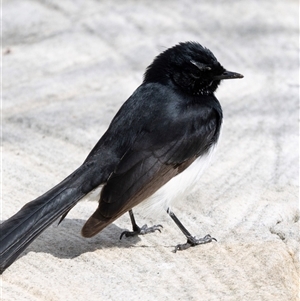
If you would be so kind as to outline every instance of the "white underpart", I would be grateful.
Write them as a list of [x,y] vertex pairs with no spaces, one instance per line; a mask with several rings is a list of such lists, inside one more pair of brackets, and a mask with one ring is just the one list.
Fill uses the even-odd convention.
[[[205,155],[201,156],[194,161],[187,169],[173,178],[151,196],[135,207],[133,208],[134,212],[138,212],[140,214],[144,217],[155,217],[165,213],[167,209],[176,204],[176,202],[182,200],[196,188],[200,178],[204,171],[211,161],[212,157],[215,152],[217,144],[214,144]],[[94,189],[81,200],[90,201],[99,201],[100,195],[103,185],[102,185]]]
[[136,211],[146,218],[150,216],[154,217],[166,211],[172,205],[186,197],[197,185],[202,174],[205,169],[209,164],[214,153],[216,149],[216,144],[214,144],[205,155],[199,157],[184,171],[173,178],[151,196],[134,208],[134,212]]

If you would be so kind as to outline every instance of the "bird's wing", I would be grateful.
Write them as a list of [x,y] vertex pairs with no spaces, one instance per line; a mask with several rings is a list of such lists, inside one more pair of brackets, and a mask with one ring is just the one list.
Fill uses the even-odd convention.
[[[83,236],[89,237],[94,235],[116,219],[151,195],[176,175],[184,170],[199,156],[207,152],[216,141],[218,137],[220,125],[220,115],[213,107],[196,105],[190,108],[186,107],[182,108],[176,113],[172,112],[172,118],[165,115],[167,111],[156,116],[152,123],[145,126],[120,161],[115,170],[111,175],[108,180],[102,191],[99,207],[86,223],[82,230]],[[177,113],[182,115],[177,117]]]

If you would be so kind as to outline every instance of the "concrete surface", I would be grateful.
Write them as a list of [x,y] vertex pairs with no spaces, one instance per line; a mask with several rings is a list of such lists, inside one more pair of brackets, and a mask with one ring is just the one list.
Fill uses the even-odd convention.
[[298,158],[299,44],[299,2],[294,0],[212,1],[165,1],[27,0],[4,0],[2,6],[2,94],[2,220],[7,219],[26,203],[48,190],[79,166],[104,131],[120,106],[141,82],[144,70],[158,53],[180,41],[195,40],[211,49],[222,64],[230,70],[244,74],[244,80],[225,81],[216,93],[223,107],[225,120],[221,140],[215,160],[204,175],[195,192],[188,196],[174,210],[193,235],[202,236],[209,233],[219,241],[173,254],[174,245],[184,242],[184,238],[167,215],[147,220],[138,215],[139,224],[163,223],[163,232],[133,239],[118,240],[122,230],[130,228],[129,217],[125,215],[92,239],[82,239],[79,230],[98,204],[91,202],[80,202],[59,227],[56,223],[46,230],[1,277],[1,300],[9,301],[16,300],[200,300],[299,300],[299,247]]

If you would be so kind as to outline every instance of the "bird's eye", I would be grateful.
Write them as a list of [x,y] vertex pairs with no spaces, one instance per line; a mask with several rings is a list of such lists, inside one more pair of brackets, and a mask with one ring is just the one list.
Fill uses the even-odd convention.
[[195,66],[201,71],[210,71],[211,69],[212,68],[208,66],[202,63],[201,63],[191,60],[190,62]]

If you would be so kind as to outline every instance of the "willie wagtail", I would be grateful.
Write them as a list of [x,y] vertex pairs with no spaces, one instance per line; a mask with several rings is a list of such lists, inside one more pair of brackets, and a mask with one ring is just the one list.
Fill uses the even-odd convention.
[[182,197],[198,180],[210,157],[218,141],[222,122],[222,110],[219,102],[214,94],[221,80],[226,79],[243,78],[241,74],[228,71],[222,67],[211,51],[195,42],[185,42],[168,49],[158,55],[146,70],[143,82],[122,106],[113,119],[107,130],[92,150],[81,166],[59,184],[38,198],[28,203],[10,218],[1,224],[0,259],[0,273],[4,271],[36,237],[59,217],[64,218],[70,210],[80,199],[102,184],[98,207],[82,228],[82,236],[89,237],[95,235],[126,212],[130,214],[133,230],[124,232],[120,235],[131,236],[160,230],[160,225],[149,227],[138,227],[135,221],[132,209],[139,204],[148,208],[160,206],[165,209],[186,237],[188,242],[177,246],[175,250],[182,250],[192,246],[209,242],[215,239],[208,235],[198,240],[190,234],[170,209],[170,204],[174,199]]

